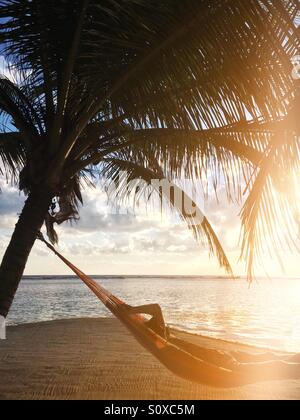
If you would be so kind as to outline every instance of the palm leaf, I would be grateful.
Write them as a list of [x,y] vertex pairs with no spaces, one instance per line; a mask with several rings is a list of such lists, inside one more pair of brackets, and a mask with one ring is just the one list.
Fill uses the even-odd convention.
[[[0,0],[0,40],[6,57],[13,68],[22,74],[22,86],[12,86],[6,80],[0,93],[0,111],[11,118],[26,142],[26,165],[31,165],[30,172],[40,174],[39,162],[43,161],[42,181],[55,186],[58,196],[65,196],[65,188],[72,188],[72,179],[84,174],[84,165],[92,171],[102,159],[126,159],[137,164],[147,162],[151,171],[156,161],[170,180],[177,174],[189,174],[194,179],[210,180],[214,187],[226,183],[229,199],[241,200],[241,191],[245,183],[253,191],[242,214],[245,233],[244,249],[258,248],[258,243],[251,232],[267,203],[266,197],[263,205],[253,203],[264,195],[264,188],[277,188],[276,171],[289,169],[298,158],[295,142],[276,147],[270,168],[261,157],[261,153],[271,157],[272,145],[289,113],[298,88],[292,77],[291,59],[298,54],[300,45],[299,30],[297,26],[298,0],[248,0],[186,0],[176,2],[172,0],[124,0],[56,1],[55,6],[43,0]],[[101,127],[97,134],[88,133],[96,127]],[[278,160],[281,150],[285,162]],[[34,160],[31,152],[34,138]],[[32,188],[29,181],[26,186],[28,191]]]
[[[202,130],[179,130],[163,128],[157,129],[131,129],[130,124],[122,124],[105,129],[105,125],[94,123],[93,130],[88,129],[83,141],[84,148],[79,142],[79,150],[75,149],[76,158],[83,156],[81,160],[71,165],[70,174],[74,174],[85,167],[92,164],[96,165],[104,158],[124,150],[137,159],[143,160],[143,156],[151,154],[162,164],[164,170],[172,179],[181,177],[201,179],[205,184],[209,172],[213,184],[217,186],[220,176],[225,180],[228,196],[232,197],[241,196],[242,184],[248,183],[254,168],[259,166],[263,158],[263,152],[268,146],[271,137],[271,133],[262,128],[260,124],[247,123],[235,125],[220,129]],[[243,172],[243,178],[238,177]]]
[[0,133],[0,174],[5,175],[12,178],[16,180],[20,171],[24,165],[25,161],[25,157],[24,146],[18,133]]
[[279,249],[299,250],[299,233],[298,228],[300,209],[297,197],[298,185],[298,179],[300,171],[300,134],[299,121],[297,115],[299,107],[299,94],[288,116],[281,124],[281,130],[275,135],[270,143],[268,150],[261,164],[260,170],[252,185],[248,185],[250,192],[242,212],[243,237],[242,250],[242,256],[246,259],[248,270],[248,277],[252,280],[255,262],[261,262],[261,257],[267,248],[270,255],[280,260]]
[[30,101],[18,86],[3,76],[0,76],[0,114],[6,114],[12,118],[12,122],[18,130],[22,133],[28,144],[31,142],[33,136],[36,136],[43,132],[42,124],[38,115]]
[[[186,213],[182,207],[177,205],[173,195],[166,194],[162,198],[168,200],[168,204],[174,209],[187,224],[197,241],[205,240],[209,247],[210,252],[218,259],[220,266],[226,270],[231,277],[233,277],[233,272],[231,266],[224,250],[212,226],[197,205],[193,202],[193,207],[199,216],[201,214],[201,223],[198,219],[194,219],[191,215]],[[152,193],[151,188],[151,181],[166,179],[158,164],[151,163],[156,167],[155,171],[131,161],[114,158],[107,158],[102,168],[100,174],[117,183],[121,172],[126,172],[128,181],[142,179],[151,189],[149,193],[148,188],[144,191],[138,190],[134,195],[134,199],[137,203],[140,195],[146,193],[146,197],[150,197]],[[118,189],[118,199],[125,201],[133,192],[127,189],[127,184],[121,183]],[[173,190],[174,194],[178,193],[183,195],[183,199],[192,201],[187,193],[170,181],[170,185]],[[159,189],[155,192],[159,195],[165,192]]]

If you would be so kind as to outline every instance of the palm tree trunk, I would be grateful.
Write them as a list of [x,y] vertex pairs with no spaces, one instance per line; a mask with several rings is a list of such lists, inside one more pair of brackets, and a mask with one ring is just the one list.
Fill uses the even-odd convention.
[[30,253],[36,239],[37,235],[41,228],[44,222],[46,214],[52,201],[53,193],[46,189],[44,190],[41,189],[38,191],[31,192],[26,202],[15,229],[8,247],[2,261],[0,268],[0,315],[6,318],[12,304],[21,279]]

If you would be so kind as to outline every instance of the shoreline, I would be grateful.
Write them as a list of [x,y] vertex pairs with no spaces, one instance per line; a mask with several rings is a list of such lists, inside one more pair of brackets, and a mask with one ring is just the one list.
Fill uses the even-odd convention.
[[[119,399],[138,400],[142,399],[163,400],[194,400],[281,399],[300,399],[300,381],[268,382],[244,387],[224,390],[212,388],[189,382],[176,377],[161,365],[153,356],[143,349],[117,320],[110,318],[85,318],[25,324],[7,327],[7,341],[0,341],[0,399],[72,399],[90,399],[113,400]],[[227,351],[241,351],[262,352],[261,348],[178,331],[178,336],[201,346]]]
[[[292,355],[296,353],[294,352],[285,350],[270,346],[261,345],[257,344],[244,342],[241,340],[232,340],[224,338],[216,337],[211,336],[199,333],[195,331],[189,330],[185,330],[183,326],[182,328],[171,324],[169,324],[171,330],[175,332],[180,335],[188,337],[193,340],[194,339],[208,340],[212,343],[218,343],[220,344],[225,343],[229,345],[234,345],[243,347],[245,349],[260,351],[269,351],[277,353],[288,354]],[[96,317],[92,316],[90,317],[65,318],[49,320],[33,322],[18,323],[7,324],[7,329],[25,326],[34,326],[52,323],[57,322],[67,322],[79,320],[115,320],[114,316],[100,317]]]

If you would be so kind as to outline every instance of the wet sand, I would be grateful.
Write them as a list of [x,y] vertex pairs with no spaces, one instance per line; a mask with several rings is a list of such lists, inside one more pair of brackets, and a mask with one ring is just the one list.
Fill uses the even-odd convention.
[[[32,400],[77,399],[92,399],[109,400],[122,399],[137,400],[141,399],[162,400],[194,399],[198,400],[263,399],[300,399],[300,381],[288,381],[264,383],[229,390],[216,389],[192,383],[176,377],[166,369],[150,354],[144,350],[118,321],[113,319],[77,319],[31,324],[8,328],[6,341],[0,341],[0,399],[28,399]],[[236,350],[259,352],[256,348],[179,332],[180,336],[199,345],[229,351]]]

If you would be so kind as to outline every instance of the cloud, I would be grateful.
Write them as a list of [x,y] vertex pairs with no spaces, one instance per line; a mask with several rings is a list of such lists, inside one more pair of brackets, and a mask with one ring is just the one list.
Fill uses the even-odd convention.
[[217,233],[222,244],[226,251],[237,251],[239,248],[238,244],[239,242],[239,236],[241,225],[239,214],[241,207],[234,203],[228,201],[225,188],[220,188],[218,192],[218,201],[214,195],[210,196],[205,205],[205,214],[211,224]]
[[24,204],[24,200],[25,200],[24,196],[20,194],[16,188],[10,185],[2,178],[0,178],[0,229],[12,229],[16,222],[19,214]]
[[117,242],[105,240],[100,244],[96,244],[90,241],[79,241],[75,243],[68,243],[70,244],[64,243],[61,247],[63,251],[71,255],[78,256],[86,256],[90,257],[95,256],[111,255],[118,254],[127,254],[131,251],[129,246],[118,246]]
[[8,64],[3,55],[0,55],[0,74],[11,80],[12,80],[12,75],[9,69],[9,68]]
[[96,232],[107,233],[116,232],[120,235],[133,233],[145,230],[151,228],[153,225],[153,221],[151,218],[151,212],[148,218],[146,215],[140,216],[135,214],[132,209],[121,209],[119,214],[114,214],[115,209],[112,209],[108,203],[106,195],[98,188],[85,190],[83,194],[84,204],[82,208],[80,208],[80,218],[78,222],[70,224],[64,224],[59,230],[60,234],[74,235],[78,236],[94,234]]
[[29,76],[31,72],[29,71],[21,72],[14,67],[9,65],[11,64],[5,59],[4,55],[0,55],[0,74],[8,79],[12,82],[18,85],[19,85],[23,82],[24,82],[25,78]]
[[91,236],[80,236],[76,235],[66,237],[61,234],[60,248],[62,252],[71,255],[91,257],[96,256],[100,257],[104,255],[142,255],[152,253],[165,255],[170,254],[199,253],[199,246],[194,240],[190,232],[183,227],[179,229],[176,225],[173,232],[173,226],[167,226],[156,221],[149,220],[152,226],[148,229],[140,220],[140,231],[134,228],[134,232],[129,232],[131,229],[131,224],[121,232],[118,230],[118,226],[114,225],[112,229],[94,232]]
[[[173,253],[186,250],[196,246],[190,233],[185,226],[174,224],[156,215],[136,215],[132,213],[124,214],[111,214],[106,201],[106,196],[98,189],[86,190],[84,194],[84,205],[80,210],[80,220],[74,225],[67,224],[57,227],[59,233],[61,250],[70,255],[92,256],[136,253],[140,254],[150,252]],[[12,231],[23,206],[25,198],[19,194],[17,189],[7,184],[4,179],[0,179],[0,187],[2,191],[0,205],[0,246],[4,249],[9,240],[6,230]],[[33,251],[36,256],[43,257],[48,254],[38,244]]]
[[20,81],[20,75],[18,71],[16,69],[10,68],[9,63],[8,63],[3,55],[0,55],[0,74],[12,82],[16,84]]
[[[198,261],[201,255],[206,258],[207,250],[196,243],[191,232],[184,223],[177,223],[179,219],[155,213],[139,211],[135,214],[129,209],[127,214],[112,214],[111,210],[107,203],[107,196],[98,187],[94,189],[86,189],[83,194],[84,205],[80,210],[80,220],[75,225],[66,224],[57,227],[60,239],[59,250],[70,259],[74,258],[82,264],[91,265],[90,271],[97,270],[97,265],[101,264],[98,270],[105,264],[111,267],[113,263],[121,271],[118,262],[122,261],[122,267],[128,266],[127,270],[131,271],[130,264],[137,266],[142,261],[155,261],[155,264],[167,270],[167,263],[171,261],[184,264],[189,260]],[[11,233],[24,203],[24,196],[20,195],[17,189],[7,184],[4,180],[0,178],[0,187],[2,191],[0,198],[0,253],[3,253],[9,241]],[[236,216],[238,209],[234,206],[225,207],[217,204],[216,200],[210,199],[206,206],[205,212],[212,223],[219,233],[219,237],[225,244],[228,251],[234,248],[232,234],[238,223]],[[43,270],[44,258],[50,261],[51,269],[55,272],[55,258],[52,263],[48,251],[41,243],[36,243],[32,253],[33,257],[30,261],[30,265],[39,267],[36,271]]]

